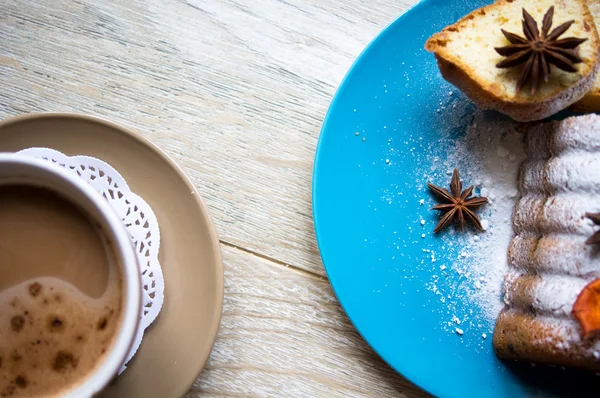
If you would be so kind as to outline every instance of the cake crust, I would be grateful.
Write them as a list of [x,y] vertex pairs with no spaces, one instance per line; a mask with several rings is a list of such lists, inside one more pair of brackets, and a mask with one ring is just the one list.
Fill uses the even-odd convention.
[[[599,55],[599,39],[593,18],[584,0],[574,0],[567,2],[556,0],[498,0],[493,4],[473,12],[429,38],[425,46],[426,50],[435,54],[441,74],[448,81],[463,91],[469,98],[483,109],[494,109],[506,114],[519,122],[540,120],[552,115],[578,101],[591,89],[600,70]],[[555,9],[555,27],[567,18],[576,20],[566,35],[589,38],[578,50],[584,62],[579,65],[577,73],[566,73],[551,65],[551,81],[543,85],[536,95],[531,95],[527,87],[516,93],[516,83],[520,68],[498,69],[495,65],[503,58],[493,49],[509,43],[502,35],[500,29],[520,33],[521,10],[526,7],[537,21],[541,21],[542,14],[538,9],[546,10],[554,5]]]
[[582,337],[582,329],[572,313],[573,306],[583,288],[600,276],[600,254],[596,248],[586,244],[586,239],[598,229],[587,217],[586,213],[600,211],[600,150],[595,144],[599,139],[600,115],[587,115],[539,125],[529,129],[524,138],[525,148],[529,158],[521,167],[520,184],[522,198],[516,203],[513,214],[513,228],[515,233],[508,250],[509,273],[506,277],[504,287],[504,307],[496,323],[493,342],[496,353],[500,358],[554,365],[569,366],[600,372],[600,338],[586,339]]

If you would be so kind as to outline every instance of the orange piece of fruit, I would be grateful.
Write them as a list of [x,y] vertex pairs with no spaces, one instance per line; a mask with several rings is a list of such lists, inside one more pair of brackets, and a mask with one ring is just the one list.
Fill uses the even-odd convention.
[[600,336],[600,279],[596,279],[584,287],[584,288],[580,293],[573,306],[572,313],[580,324],[582,328],[584,338],[591,338],[596,336]]

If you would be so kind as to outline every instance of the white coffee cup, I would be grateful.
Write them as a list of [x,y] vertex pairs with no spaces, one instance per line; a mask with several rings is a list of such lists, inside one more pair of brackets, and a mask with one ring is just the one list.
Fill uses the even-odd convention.
[[92,221],[100,225],[103,234],[108,241],[114,254],[114,259],[120,268],[122,279],[122,303],[120,324],[116,332],[113,343],[92,372],[78,384],[63,393],[63,397],[82,398],[92,397],[104,388],[115,376],[124,363],[135,337],[141,313],[141,281],[136,253],[128,233],[122,221],[105,198],[101,195],[85,181],[62,167],[48,161],[15,154],[0,153],[0,185],[25,185],[45,188],[58,194],[81,208]]

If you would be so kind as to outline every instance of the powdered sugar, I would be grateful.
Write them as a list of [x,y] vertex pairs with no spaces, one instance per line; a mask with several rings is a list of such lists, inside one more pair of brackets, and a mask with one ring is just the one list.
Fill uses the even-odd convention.
[[[507,251],[512,235],[512,212],[519,193],[517,184],[519,168],[525,157],[519,124],[496,113],[479,110],[461,95],[446,96],[446,111],[436,114],[436,120],[422,120],[438,126],[435,137],[419,136],[419,125],[413,125],[414,131],[402,134],[393,126],[389,129],[394,135],[382,142],[382,149],[367,167],[358,165],[367,177],[371,168],[383,169],[389,183],[380,187],[380,197],[369,199],[368,208],[378,218],[382,207],[391,220],[380,218],[381,234],[376,237],[366,235],[364,241],[365,247],[378,246],[379,263],[387,257],[394,266],[388,268],[389,276],[385,281],[392,281],[399,294],[398,306],[411,306],[416,301],[439,320],[439,329],[479,352],[491,350],[491,339],[482,337],[492,335],[497,317],[503,307],[502,297],[503,279],[508,272]],[[428,182],[448,189],[454,168],[459,170],[464,189],[474,184],[474,195],[487,197],[490,202],[476,211],[482,222],[485,231],[479,232],[470,227],[463,232],[455,224],[437,234],[432,233],[440,215],[430,208],[436,204],[436,199],[427,189]],[[377,293],[385,293],[387,285],[372,289]],[[413,162],[409,173],[404,166],[408,160]],[[424,125],[422,131],[428,132]]]
[[[455,168],[459,169],[464,188],[475,184],[475,194],[487,197],[490,203],[478,211],[485,232],[478,233],[474,229],[461,232],[454,228],[439,235],[445,249],[455,260],[445,265],[445,272],[451,275],[445,286],[437,282],[438,278],[432,278],[428,285],[445,305],[445,309],[441,315],[443,324],[449,332],[457,333],[456,320],[461,320],[461,330],[465,335],[473,328],[483,337],[492,332],[494,323],[503,306],[502,297],[503,280],[508,271],[507,248],[513,235],[511,218],[514,205],[519,195],[517,184],[519,167],[525,158],[522,142],[522,134],[518,131],[516,123],[499,117],[495,114],[476,110],[471,124],[467,129],[466,134],[448,146],[446,152],[425,177],[431,182],[440,186],[447,186],[449,182],[448,172]],[[473,313],[474,307],[480,310]]]
[[[539,278],[539,276],[524,276],[519,272],[511,270],[506,280],[506,294],[504,300],[507,305],[515,308],[519,308],[525,311],[535,310],[536,314],[551,315],[557,317],[570,318],[572,308],[579,294],[588,283],[586,279],[564,275],[547,274]],[[519,286],[519,281],[523,286],[527,286],[527,288]],[[531,283],[526,283],[532,279]]]

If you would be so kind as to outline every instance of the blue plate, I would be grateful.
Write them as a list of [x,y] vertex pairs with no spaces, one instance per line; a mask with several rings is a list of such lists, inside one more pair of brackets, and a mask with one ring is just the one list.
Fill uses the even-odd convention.
[[[454,88],[442,79],[433,56],[422,48],[430,35],[475,9],[491,2],[481,0],[424,0],[401,16],[381,33],[367,48],[352,67],[334,98],[323,126],[316,155],[313,182],[313,209],[317,238],[326,270],[339,300],[356,328],[381,357],[405,377],[434,395],[449,397],[516,397],[544,394],[572,396],[575,390],[579,396],[599,381],[579,373],[506,364],[494,356],[491,338],[495,321],[485,321],[480,308],[473,306],[472,320],[480,318],[479,333],[465,333],[462,337],[448,331],[440,316],[448,314],[448,309],[427,286],[432,279],[432,265],[427,263],[431,251],[438,253],[437,265],[452,259],[459,247],[447,252],[442,251],[442,240],[431,234],[437,215],[427,209],[434,203],[423,186],[426,181],[424,172],[438,154],[435,148],[449,144],[439,140],[443,136],[450,141],[460,137],[472,119],[475,107]],[[438,281],[439,288],[451,289],[456,280],[449,278]],[[426,220],[426,228],[420,225],[420,219]]]

